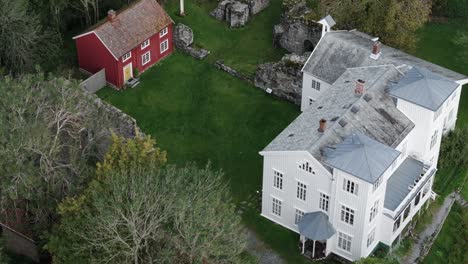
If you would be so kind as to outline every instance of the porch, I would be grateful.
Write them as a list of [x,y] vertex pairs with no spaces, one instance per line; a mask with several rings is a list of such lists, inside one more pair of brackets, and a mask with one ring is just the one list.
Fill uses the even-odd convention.
[[316,260],[325,258],[327,254],[326,250],[327,240],[333,236],[336,232],[334,228],[328,220],[328,215],[320,211],[308,213],[303,216],[301,220],[298,224],[300,235],[300,245],[299,245],[302,255],[308,258]]

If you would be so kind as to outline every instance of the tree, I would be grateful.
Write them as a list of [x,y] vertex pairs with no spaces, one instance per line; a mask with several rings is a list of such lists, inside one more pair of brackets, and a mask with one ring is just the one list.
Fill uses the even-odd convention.
[[119,137],[114,137],[114,142],[103,163],[98,164],[97,177],[81,195],[68,199],[60,205],[61,222],[55,229],[46,247],[54,255],[54,263],[67,263],[78,260],[82,263],[214,263],[234,263],[239,261],[239,255],[244,249],[242,229],[239,218],[236,214],[220,172],[213,172],[209,166],[200,170],[193,164],[181,169],[172,166],[162,167],[166,160],[165,153],[154,146],[154,141],[144,135],[132,140],[125,140]]
[[43,27],[38,16],[29,10],[29,4],[28,0],[17,0],[13,1],[7,0],[0,0],[0,67],[5,67],[9,72],[18,73],[33,71],[35,65],[40,64],[46,60],[53,60],[57,52],[60,41],[58,34]]
[[361,1],[351,0],[338,1],[330,0],[321,0],[319,4],[319,12],[323,14],[331,13],[336,19],[339,27],[346,29],[351,29],[356,28],[379,38],[389,45],[406,48],[411,47],[415,44],[416,40],[415,35],[416,30],[423,26],[428,21],[431,10],[431,1],[423,0],[391,0],[381,1],[365,0]]
[[367,257],[369,258],[364,258],[356,262],[356,264],[397,264],[400,262],[394,258],[385,257],[387,258],[369,257]]

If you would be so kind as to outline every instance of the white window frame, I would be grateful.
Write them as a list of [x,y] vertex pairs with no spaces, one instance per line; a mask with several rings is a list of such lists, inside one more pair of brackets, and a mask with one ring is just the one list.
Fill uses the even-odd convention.
[[351,252],[352,246],[352,240],[353,236],[350,235],[342,232],[340,231],[338,231],[337,247],[342,250],[346,252]]
[[159,37],[163,37],[168,34],[168,27],[166,27],[162,29],[159,33]]
[[317,90],[317,91],[321,91],[321,84],[320,82],[313,79],[311,83],[311,88]]
[[297,181],[296,198],[300,200],[301,201],[306,201],[307,196],[307,184],[300,181]]
[[369,233],[367,237],[367,248],[368,248],[374,243],[375,239],[376,227],[373,227]]
[[302,210],[298,208],[295,208],[295,213],[294,224],[297,225],[298,225],[298,224],[302,219],[302,218],[305,214],[306,213]]
[[371,222],[375,219],[377,214],[378,214],[379,200],[378,200],[374,202],[374,204],[370,210],[369,222]]
[[132,52],[130,51],[126,53],[122,56],[122,62],[124,62],[131,58],[132,56]]
[[279,190],[283,190],[283,185],[284,173],[281,172],[275,169],[273,169],[273,187]]
[[298,164],[298,168],[302,170],[315,175],[315,171],[313,169],[311,165],[311,162],[309,160],[305,160],[305,159],[301,161]]
[[167,38],[165,41],[164,39],[164,41],[160,43],[160,52],[161,54],[165,52],[169,49],[169,42]]
[[[151,55],[150,51],[148,51],[142,55],[142,65],[144,65],[148,64],[151,60]],[[145,60],[147,56],[147,60],[145,62]]]
[[438,133],[439,133],[438,129],[436,129],[431,137],[430,146],[430,150],[432,150],[436,144],[438,139]]
[[144,41],[141,45],[141,50],[142,50],[148,47],[149,45],[150,47],[150,39],[148,39]]
[[322,192],[319,192],[319,209],[327,213],[328,213],[329,207],[330,196]]
[[272,214],[278,217],[281,217],[282,205],[282,200],[276,197],[272,196]]
[[343,191],[353,194],[357,196],[358,194],[358,183],[355,182],[346,178],[343,178],[343,185],[342,187]]
[[354,209],[347,206],[343,204],[341,204],[340,217],[341,222],[342,222],[351,226],[354,226],[356,212]]

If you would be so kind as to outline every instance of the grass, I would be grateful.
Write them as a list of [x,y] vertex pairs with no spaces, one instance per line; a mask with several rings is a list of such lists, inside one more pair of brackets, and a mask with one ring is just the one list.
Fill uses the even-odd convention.
[[468,240],[466,239],[468,236],[468,211],[462,207],[457,203],[455,203],[452,208],[444,224],[442,229],[433,245],[433,246],[430,252],[423,262],[425,264],[436,264],[443,263],[452,264],[465,263],[468,259],[468,254],[466,250],[468,247]]
[[279,23],[282,5],[282,0],[270,0],[270,6],[255,16],[251,17],[246,26],[242,28],[231,29],[226,22],[218,21],[213,17],[208,15],[216,6],[218,2],[214,1],[205,0],[185,1],[185,10],[188,15],[184,18],[177,15],[179,11],[179,0],[169,0],[165,7],[176,23],[182,23],[191,27],[194,32],[194,43],[198,46],[211,51],[211,53],[206,59],[211,62],[222,58],[226,64],[243,73],[252,75],[255,71],[258,64],[278,60],[284,55],[285,51],[280,49],[274,48],[272,38],[274,25]]
[[257,232],[260,237],[276,250],[290,263],[299,263],[304,260],[299,254],[297,246],[298,235],[274,224],[259,215],[259,205],[257,191],[261,190],[262,176],[262,159],[258,153],[299,114],[298,106],[273,98],[262,91],[218,70],[208,62],[196,60],[183,54],[177,52],[149,70],[141,76],[141,84],[136,88],[120,92],[107,88],[97,92],[100,97],[134,117],[143,131],[153,136],[161,148],[167,150],[169,163],[182,165],[193,160],[203,167],[210,160],[214,168],[223,170],[231,188],[235,201],[239,204],[243,201],[247,201],[249,205],[245,210],[243,219],[248,226]]

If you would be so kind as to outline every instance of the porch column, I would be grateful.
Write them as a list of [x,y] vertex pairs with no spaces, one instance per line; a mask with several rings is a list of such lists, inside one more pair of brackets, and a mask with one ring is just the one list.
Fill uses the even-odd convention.
[[313,240],[313,244],[312,257],[313,259],[315,256],[315,242],[317,241]]
[[306,253],[305,252],[305,239],[306,241],[305,237],[302,237],[302,254]]

